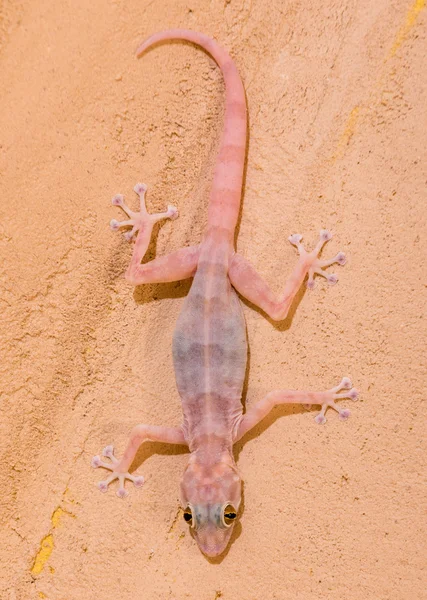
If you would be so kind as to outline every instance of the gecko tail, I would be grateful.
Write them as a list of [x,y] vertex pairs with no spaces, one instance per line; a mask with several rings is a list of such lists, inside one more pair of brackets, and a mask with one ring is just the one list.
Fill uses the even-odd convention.
[[181,29],[170,29],[152,35],[139,46],[136,53],[138,58],[151,46],[166,40],[183,40],[193,43],[206,51],[215,61],[221,69],[225,83],[225,107],[224,126],[212,184],[208,213],[208,225],[207,236],[212,228],[227,230],[232,237],[238,219],[242,190],[246,144],[247,112],[245,93],[241,79],[235,64],[229,54],[214,40],[203,34],[189,30]]

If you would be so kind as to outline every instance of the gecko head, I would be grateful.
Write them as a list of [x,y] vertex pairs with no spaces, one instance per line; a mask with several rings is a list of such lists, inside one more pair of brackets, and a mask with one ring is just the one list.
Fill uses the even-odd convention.
[[213,557],[220,555],[225,549],[231,536],[237,518],[237,514],[241,500],[241,480],[232,456],[227,453],[223,453],[218,461],[207,463],[195,457],[191,458],[183,477],[181,484],[181,498],[184,509],[184,518],[188,523],[200,549],[206,556]]

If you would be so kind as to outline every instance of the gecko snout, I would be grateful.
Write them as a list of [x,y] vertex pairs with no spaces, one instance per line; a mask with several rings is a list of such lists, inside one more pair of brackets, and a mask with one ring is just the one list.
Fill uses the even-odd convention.
[[209,505],[188,506],[184,512],[184,518],[190,525],[192,534],[196,541],[201,551],[208,557],[214,557],[222,554],[228,544],[237,516],[237,512],[232,505],[228,504],[225,507],[217,504]]

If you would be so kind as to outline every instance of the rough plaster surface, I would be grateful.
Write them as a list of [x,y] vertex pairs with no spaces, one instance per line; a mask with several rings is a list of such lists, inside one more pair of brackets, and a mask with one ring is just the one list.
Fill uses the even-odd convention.
[[[426,13],[423,0],[230,1],[204,0],[19,2],[0,3],[0,62],[1,82],[0,140],[2,289],[1,294],[1,556],[0,597],[6,600],[45,598],[56,600],[213,599],[393,600],[426,598],[423,469],[426,441],[421,388],[425,374],[425,213],[426,147]],[[279,408],[237,448],[238,463],[245,479],[243,516],[229,551],[222,560],[209,561],[200,554],[179,512],[178,489],[186,455],[162,445],[146,444],[137,457],[147,485],[121,502],[113,492],[101,495],[94,485],[102,473],[89,468],[90,457],[111,441],[122,451],[129,429],[137,422],[177,425],[181,417],[171,360],[171,336],[188,282],[131,289],[121,277],[131,254],[129,246],[106,225],[117,213],[109,199],[120,190],[134,203],[133,184],[141,179],[149,184],[149,207],[160,211],[169,201],[179,206],[181,218],[161,227],[152,255],[197,242],[205,225],[207,197],[221,126],[224,93],[221,75],[211,59],[189,44],[163,45],[136,61],[132,51],[146,35],[169,26],[189,27],[214,36],[234,55],[247,90],[250,127],[249,155],[238,247],[279,290],[296,258],[287,234],[301,231],[310,244],[324,225],[337,233],[327,252],[346,250],[350,260],[333,289],[320,280],[314,293],[304,293],[290,319],[276,326],[245,305],[251,351],[247,403],[276,387],[324,389],[349,374],[363,394],[348,423],[331,414],[325,427],[316,426],[310,413],[296,407]]]

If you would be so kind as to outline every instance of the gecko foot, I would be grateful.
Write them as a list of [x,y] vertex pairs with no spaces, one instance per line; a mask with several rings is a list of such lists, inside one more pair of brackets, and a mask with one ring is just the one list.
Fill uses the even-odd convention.
[[117,231],[122,227],[130,227],[132,228],[123,235],[129,242],[133,238],[138,231],[148,225],[152,226],[156,222],[167,218],[174,219],[178,217],[178,211],[176,207],[169,205],[167,211],[162,213],[149,214],[146,208],[145,199],[145,195],[148,187],[142,183],[135,184],[134,191],[140,196],[140,212],[133,211],[124,203],[124,197],[120,194],[115,195],[112,200],[112,204],[121,208],[128,215],[129,219],[120,222],[115,219],[110,220],[110,227],[113,231]]
[[[341,420],[347,420],[351,413],[349,409],[339,407],[334,401],[338,399],[349,398],[355,401],[358,399],[359,392],[353,387],[351,381],[348,377],[344,377],[341,381],[339,385],[332,388],[325,394],[327,401],[321,404],[321,411],[316,415],[315,420],[317,424],[324,424],[326,421],[325,413],[328,407],[330,407],[337,411]],[[307,408],[311,408],[311,405],[303,405]],[[342,390],[349,390],[344,392],[338,393]]]
[[288,239],[290,243],[297,247],[299,254],[309,263],[308,274],[308,279],[306,284],[309,289],[314,289],[314,275],[316,274],[325,277],[327,281],[331,286],[338,282],[338,277],[334,274],[325,273],[324,269],[329,266],[336,263],[342,266],[346,264],[346,257],[343,252],[339,252],[337,255],[330,259],[322,260],[319,257],[320,252],[325,243],[332,238],[332,233],[327,230],[320,230],[320,238],[312,252],[307,252],[301,242],[302,238],[302,235],[296,234],[291,235]]
[[123,472],[116,470],[119,466],[120,462],[114,455],[113,446],[109,445],[104,448],[102,452],[102,456],[109,458],[111,462],[104,462],[98,454],[92,458],[91,465],[94,468],[102,467],[113,472],[105,480],[98,482],[97,487],[102,492],[107,492],[110,483],[117,479],[119,480],[119,487],[116,493],[120,498],[125,498],[128,494],[128,493],[124,486],[125,480],[129,480],[133,482],[136,487],[141,487],[144,483],[144,476],[135,476],[127,472]]

